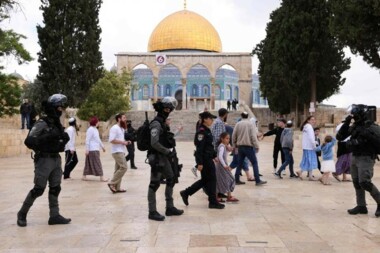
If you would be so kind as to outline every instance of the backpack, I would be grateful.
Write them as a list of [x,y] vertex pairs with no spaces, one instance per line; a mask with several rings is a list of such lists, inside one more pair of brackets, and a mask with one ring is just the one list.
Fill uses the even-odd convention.
[[375,149],[376,154],[380,154],[380,126],[376,124],[371,124],[368,129],[370,133],[372,136],[372,144]]
[[148,113],[146,110],[145,115],[145,120],[143,124],[137,129],[136,136],[137,148],[141,151],[147,151],[151,149],[150,129],[150,123],[148,119]]

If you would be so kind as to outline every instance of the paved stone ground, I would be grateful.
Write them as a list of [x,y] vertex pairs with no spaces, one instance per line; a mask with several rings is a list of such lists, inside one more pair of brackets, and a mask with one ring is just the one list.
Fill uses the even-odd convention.
[[[317,182],[302,181],[298,179],[289,179],[287,174],[283,180],[276,179],[272,174],[272,147],[273,139],[266,138],[261,144],[259,155],[260,170],[268,184],[264,186],[257,187],[249,181],[246,185],[237,186],[234,195],[241,200],[238,204],[226,204],[225,210],[211,210],[207,208],[207,198],[201,191],[190,197],[190,204],[187,208],[180,199],[179,191],[190,185],[195,180],[190,170],[194,162],[193,154],[193,144],[189,142],[182,142],[178,144],[179,155],[184,167],[179,184],[175,186],[174,198],[176,207],[186,210],[183,216],[177,217],[167,217],[164,222],[149,221],[147,217],[147,191],[149,179],[149,168],[143,163],[144,153],[137,153],[137,162],[138,170],[128,170],[121,185],[129,191],[123,194],[112,194],[105,183],[100,182],[94,176],[93,181],[81,181],[84,164],[84,146],[79,146],[78,151],[80,161],[72,175],[75,180],[63,182],[60,198],[61,214],[72,219],[71,225],[48,226],[48,202],[46,193],[36,201],[28,216],[28,226],[22,229],[16,225],[16,214],[28,192],[32,188],[33,168],[29,155],[0,159],[0,252],[166,252],[186,252],[190,253],[227,252],[231,253],[254,252],[278,253],[295,252],[380,252],[380,220],[374,216],[376,206],[374,201],[367,196],[369,215],[349,216],[345,210],[355,205],[354,191],[351,183],[339,183],[333,179],[331,186],[324,186]],[[110,148],[107,143],[107,152],[101,155],[106,177],[111,177],[113,170],[113,160],[110,154]],[[163,187],[158,190],[158,210],[163,214],[165,206]],[[379,162],[375,173],[374,182],[380,187]],[[295,152],[296,166],[300,162],[301,150]]]

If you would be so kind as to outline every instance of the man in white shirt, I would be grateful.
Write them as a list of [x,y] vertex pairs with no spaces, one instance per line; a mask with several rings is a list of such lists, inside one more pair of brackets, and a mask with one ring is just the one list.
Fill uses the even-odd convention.
[[124,136],[125,130],[127,125],[126,122],[127,119],[125,113],[118,113],[115,117],[117,123],[111,127],[109,134],[109,142],[112,144],[111,149],[112,156],[115,161],[115,169],[114,174],[112,179],[108,185],[109,189],[114,193],[119,193],[126,192],[126,190],[120,188],[121,182],[124,175],[128,168],[127,163],[125,159],[125,155],[126,145],[130,145],[132,143],[129,141],[125,141]]
[[68,143],[66,144],[65,149],[65,166],[64,170],[63,175],[64,180],[71,179],[70,174],[78,163],[78,160],[75,145],[76,137],[78,128],[76,122],[76,118],[72,117],[67,121],[69,122],[69,126],[65,131],[68,135],[70,139]]

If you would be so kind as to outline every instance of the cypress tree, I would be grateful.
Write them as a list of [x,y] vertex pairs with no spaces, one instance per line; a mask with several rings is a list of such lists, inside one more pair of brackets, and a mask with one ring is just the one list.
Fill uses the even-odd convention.
[[38,25],[37,29],[41,50],[38,54],[38,60],[40,64],[39,73],[37,78],[41,81],[43,87],[49,94],[58,93],[63,93],[68,97],[69,105],[76,107],[80,105],[85,97],[89,94],[90,89],[102,76],[102,68],[103,64],[99,47],[101,30],[99,26],[99,9],[103,0],[41,0],[42,4],[40,8],[43,12],[43,18],[44,26]]
[[288,112],[292,109],[314,102],[319,102],[338,92],[340,86],[344,84],[345,79],[341,77],[342,73],[349,68],[350,60],[344,57],[343,47],[329,31],[329,21],[330,11],[325,0],[284,0],[280,8],[271,13],[271,20],[267,27],[267,36],[261,43],[257,45],[253,52],[258,55],[260,61],[259,72],[263,95],[268,98],[270,108],[275,111],[282,112]]

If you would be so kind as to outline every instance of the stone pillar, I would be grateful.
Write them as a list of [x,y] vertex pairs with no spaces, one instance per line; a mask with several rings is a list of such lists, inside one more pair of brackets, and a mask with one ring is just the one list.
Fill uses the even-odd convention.
[[158,93],[157,89],[158,83],[158,79],[157,77],[153,77],[153,101],[156,102],[158,98]]
[[210,96],[210,110],[214,110],[215,108],[215,78],[210,78],[210,85],[211,89]]
[[[252,80],[240,80],[238,81],[239,87],[239,106],[242,101],[246,102],[244,103],[250,107],[251,107],[252,103],[251,99],[252,93]],[[233,92],[232,90],[231,92]]]
[[186,92],[187,92],[186,86],[187,80],[186,78],[181,78],[182,86],[182,110],[186,110],[187,108]]

